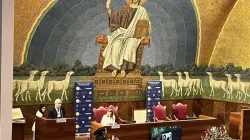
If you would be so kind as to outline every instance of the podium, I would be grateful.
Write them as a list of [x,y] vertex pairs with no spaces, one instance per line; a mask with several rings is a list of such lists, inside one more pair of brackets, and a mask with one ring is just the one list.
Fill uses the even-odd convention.
[[37,116],[36,120],[35,131],[35,139],[38,140],[75,140],[75,130],[76,132],[75,123],[75,118],[64,118],[64,120],[60,119],[54,119],[38,118]]
[[25,119],[19,119],[21,120],[12,121],[12,140],[24,140],[24,131],[26,122]]
[[13,108],[12,111],[12,140],[24,140],[24,131],[26,123],[26,121],[24,117],[23,116],[22,112],[20,108]]

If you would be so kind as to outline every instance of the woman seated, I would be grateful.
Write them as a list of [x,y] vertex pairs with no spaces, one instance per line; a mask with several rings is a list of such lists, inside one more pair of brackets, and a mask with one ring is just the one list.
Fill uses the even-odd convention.
[[103,115],[101,122],[102,126],[108,126],[116,124],[115,123],[115,117],[114,113],[112,109],[109,109],[107,112],[107,114]]

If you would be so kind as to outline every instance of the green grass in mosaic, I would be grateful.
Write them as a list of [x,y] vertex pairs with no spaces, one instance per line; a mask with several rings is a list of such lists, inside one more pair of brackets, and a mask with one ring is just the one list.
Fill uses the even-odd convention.
[[[245,101],[244,102],[244,97],[243,95],[241,99],[237,98],[236,97],[236,91],[233,92],[233,99],[229,98],[226,97],[228,97],[225,91],[224,91],[220,89],[215,89],[214,92],[214,96],[210,96],[211,90],[209,83],[209,79],[208,76],[196,76],[190,78],[198,78],[202,80],[202,83],[204,91],[200,94],[196,94],[192,91],[190,95],[189,96],[185,95],[185,90],[183,87],[183,96],[176,96],[176,95],[175,91],[171,97],[172,90],[169,88],[165,88],[165,92],[164,95],[163,100],[169,100],[190,99],[200,99],[200,98],[216,100],[227,101],[231,102],[244,103],[250,103],[250,97],[247,97]],[[145,91],[143,91],[137,96],[113,96],[105,97],[101,96],[97,97],[94,97],[94,102],[109,102],[130,101],[144,101],[145,99]],[[19,96],[18,102],[15,101],[15,97],[13,101],[14,105],[23,104],[21,105],[28,104],[26,105],[44,103],[46,104],[53,103],[54,99],[61,98],[62,92],[63,91],[53,91],[50,95],[52,101],[47,100],[48,99],[46,95],[46,100],[41,102],[35,100],[36,94],[35,92],[30,92],[32,101],[22,101],[20,97]],[[67,95],[68,99],[66,101],[64,96],[63,101],[65,103],[73,103],[73,87],[74,81],[83,81],[83,79],[87,76],[72,76],[69,83],[69,87],[67,91]],[[48,81],[52,80],[59,81],[64,79],[64,76],[49,76],[45,78],[45,85]],[[28,78],[27,76],[17,76],[19,77],[14,77],[15,80],[24,80]],[[215,80],[219,80],[226,81],[227,83],[227,79],[224,77],[214,77]],[[166,76],[165,79],[178,79],[175,75],[170,77]],[[153,81],[158,79],[157,75],[152,77]],[[43,93],[44,89],[41,89],[41,94]],[[39,79],[39,77],[35,77],[35,80]],[[16,89],[13,94],[13,96],[16,92]],[[233,79],[234,82],[237,79]],[[226,95],[224,98],[224,94]]]
[[[39,97],[37,101],[35,100],[37,93],[35,92],[29,92],[31,93],[31,97],[32,101],[22,101],[20,97],[18,98],[18,102],[16,102],[16,97],[14,95],[17,91],[18,90],[14,90],[13,93],[13,98],[14,96],[13,104],[37,104],[44,103],[46,104],[53,103],[55,99],[60,98],[61,98],[62,92],[63,91],[53,91],[50,93],[50,97],[52,101],[49,101],[47,96],[46,95],[45,101],[40,102]],[[68,99],[67,101],[64,96],[63,101],[65,103],[73,103],[73,91],[74,81],[81,81],[86,77],[84,76],[72,76],[70,79],[69,86],[67,91],[67,95]],[[47,76],[45,79],[44,86],[49,81],[53,80],[57,81],[64,80],[65,77],[63,76]],[[27,76],[17,76],[19,77],[14,77],[15,80],[24,80],[28,78]],[[39,75],[38,77],[35,77],[35,80],[37,80],[39,79]],[[44,91],[44,87],[41,91],[41,95]],[[25,98],[26,95],[27,94],[23,94]]]

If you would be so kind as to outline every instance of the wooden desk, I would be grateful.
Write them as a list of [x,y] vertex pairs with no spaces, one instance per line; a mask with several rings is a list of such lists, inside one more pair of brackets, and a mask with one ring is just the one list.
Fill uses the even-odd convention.
[[230,116],[229,118],[230,122],[229,127],[229,135],[231,138],[238,139],[240,138],[240,126],[241,116],[241,112],[230,112]]
[[250,140],[250,109],[241,109],[241,112],[230,112],[230,119],[229,132],[229,136],[236,139],[245,140]]
[[25,120],[24,121],[20,122],[22,121],[18,121],[12,122],[12,140],[24,140],[24,128],[26,123]]
[[[195,120],[176,120],[172,121],[156,122],[143,123],[133,124],[120,124],[120,128],[118,129],[111,129],[111,127],[108,127],[108,137],[111,137],[111,135],[115,135],[117,137],[121,140],[134,140],[132,139],[141,140],[150,140],[151,138],[151,130],[153,127],[170,126],[181,125],[182,127],[182,140],[200,140],[201,136],[203,136],[205,130],[213,126],[217,126],[220,125],[218,119],[216,118],[201,115]],[[100,124],[92,121],[91,126],[91,140],[95,139],[94,138],[93,134],[96,129],[96,128],[100,127]]]
[[250,140],[250,109],[242,109],[241,112],[241,118],[240,131],[241,137],[240,135],[240,140]]
[[51,119],[41,118],[37,117],[36,119],[35,136],[36,140],[71,140],[75,140],[75,134],[76,130],[75,125],[75,118],[65,118],[66,120],[66,122],[57,123],[56,119]]

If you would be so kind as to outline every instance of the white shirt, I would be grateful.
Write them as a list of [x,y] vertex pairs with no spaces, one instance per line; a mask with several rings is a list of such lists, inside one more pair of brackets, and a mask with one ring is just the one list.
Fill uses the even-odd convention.
[[60,118],[61,116],[61,109],[60,108],[56,108],[55,106],[55,108],[57,112],[57,117]]
[[106,113],[105,115],[103,115],[101,122],[101,124],[104,126],[108,126],[116,124],[115,123],[115,115],[112,116],[114,117],[108,117]]
[[[36,117],[40,117],[39,118],[43,117],[43,114],[38,110],[36,113]],[[32,131],[35,131],[35,122],[34,122],[32,127]]]

